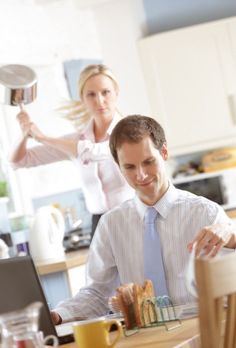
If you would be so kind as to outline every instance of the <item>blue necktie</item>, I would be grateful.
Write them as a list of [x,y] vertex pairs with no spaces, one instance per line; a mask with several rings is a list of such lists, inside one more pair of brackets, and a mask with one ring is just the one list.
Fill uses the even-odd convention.
[[144,220],[145,224],[144,239],[144,273],[145,279],[150,279],[153,283],[155,291],[155,295],[158,296],[168,295],[167,287],[166,282],[165,273],[162,256],[161,246],[160,241],[159,234],[156,228],[156,224],[157,212],[154,207],[148,207],[146,211]]

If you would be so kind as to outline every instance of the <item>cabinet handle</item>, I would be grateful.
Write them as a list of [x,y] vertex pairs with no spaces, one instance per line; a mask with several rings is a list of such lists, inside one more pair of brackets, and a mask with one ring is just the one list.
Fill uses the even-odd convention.
[[233,122],[233,124],[236,124],[236,103],[235,96],[234,94],[230,94],[229,96],[228,94],[228,102],[231,118]]

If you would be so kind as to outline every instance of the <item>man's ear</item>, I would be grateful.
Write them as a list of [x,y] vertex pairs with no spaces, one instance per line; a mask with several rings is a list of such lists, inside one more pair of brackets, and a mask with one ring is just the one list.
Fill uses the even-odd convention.
[[162,156],[165,161],[168,159],[168,148],[166,143],[165,142],[162,146],[161,153]]

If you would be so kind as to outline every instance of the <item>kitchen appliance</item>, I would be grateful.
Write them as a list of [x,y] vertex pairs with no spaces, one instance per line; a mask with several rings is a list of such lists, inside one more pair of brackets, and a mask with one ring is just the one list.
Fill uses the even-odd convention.
[[207,198],[221,205],[225,210],[235,208],[236,206],[236,184],[235,186],[236,178],[236,168],[228,169],[216,172],[200,174],[195,175],[173,180],[174,187],[184,190],[189,191],[193,193]]
[[0,259],[4,258],[8,258],[9,256],[9,251],[8,251],[9,249],[6,243],[0,238]]
[[75,251],[76,250],[89,247],[91,242],[91,231],[85,231],[81,228],[75,228],[66,233],[63,240],[63,244],[65,249],[65,252]]
[[225,169],[230,168],[236,167],[236,148],[232,147],[233,148],[224,148],[212,151],[208,153],[203,157],[202,162],[202,168],[204,172],[211,172]]
[[37,95],[37,77],[35,72],[30,67],[23,65],[11,64],[0,67],[0,103],[7,105],[18,106],[22,109],[24,104],[30,103],[34,101]]
[[56,208],[52,206],[45,206],[38,208],[33,219],[30,225],[29,232],[29,245],[30,253],[34,261],[42,261],[50,259],[60,258],[64,256],[63,237],[64,237],[65,225],[63,216],[61,212]]

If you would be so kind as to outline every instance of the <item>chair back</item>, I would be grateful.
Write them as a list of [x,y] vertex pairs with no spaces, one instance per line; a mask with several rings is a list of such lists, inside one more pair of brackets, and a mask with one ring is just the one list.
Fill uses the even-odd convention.
[[232,253],[224,256],[217,256],[213,258],[209,258],[205,257],[196,259],[195,264],[196,281],[198,290],[199,312],[201,343],[201,348],[236,348],[236,253]]

